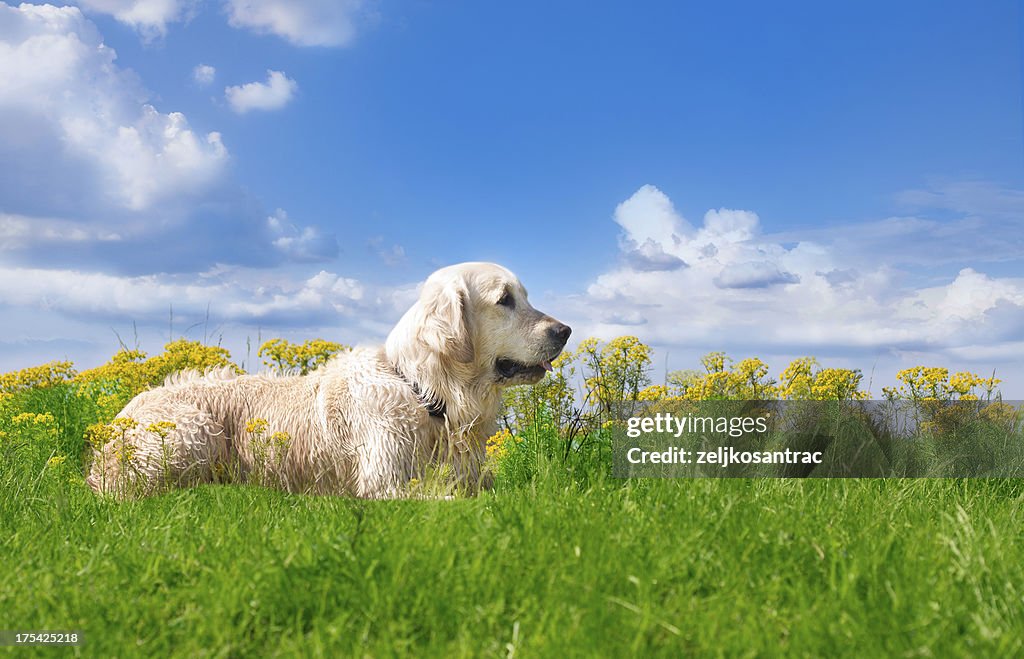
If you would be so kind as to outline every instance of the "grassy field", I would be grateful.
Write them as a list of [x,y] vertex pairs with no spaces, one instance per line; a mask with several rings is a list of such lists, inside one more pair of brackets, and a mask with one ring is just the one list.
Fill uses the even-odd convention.
[[[299,496],[250,486],[209,486],[121,502],[98,498],[81,481],[82,432],[97,412],[64,386],[8,397],[0,445],[0,558],[7,567],[0,589],[3,628],[81,630],[85,644],[60,652],[94,656],[566,656],[707,655],[736,656],[1013,656],[1024,651],[1024,480],[787,480],[779,479],[619,480],[609,477],[607,446],[595,441],[566,457],[556,433],[532,429],[502,462],[494,490],[472,499],[369,502],[344,498]],[[50,655],[51,647],[26,651]]]

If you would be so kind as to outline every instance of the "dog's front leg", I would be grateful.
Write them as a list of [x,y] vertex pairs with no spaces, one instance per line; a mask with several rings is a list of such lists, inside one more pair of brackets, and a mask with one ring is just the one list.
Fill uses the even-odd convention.
[[414,476],[414,444],[409,438],[398,435],[384,428],[376,428],[363,434],[368,440],[355,448],[355,468],[353,488],[355,494],[361,498],[384,499],[404,498],[408,496],[410,479]]

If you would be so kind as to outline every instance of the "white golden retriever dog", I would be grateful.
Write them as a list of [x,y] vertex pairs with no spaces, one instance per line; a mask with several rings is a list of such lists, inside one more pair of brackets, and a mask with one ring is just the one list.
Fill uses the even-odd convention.
[[[118,416],[135,420],[117,427],[117,436],[95,453],[88,483],[99,492],[152,492],[165,483],[181,485],[223,479],[225,473],[244,476],[256,470],[270,470],[273,482],[291,491],[344,494],[370,498],[403,497],[412,478],[421,477],[429,464],[448,463],[457,482],[471,490],[484,485],[485,440],[497,430],[496,419],[504,386],[538,383],[562,350],[572,329],[531,307],[522,283],[507,269],[491,263],[464,263],[437,270],[425,282],[419,298],[395,326],[383,347],[358,349],[334,357],[330,362],[306,376],[236,375],[225,369],[201,375],[192,371],[170,376],[163,386],[137,395]],[[268,446],[265,437],[287,432],[287,444]],[[266,419],[266,428],[246,430],[251,419]]]

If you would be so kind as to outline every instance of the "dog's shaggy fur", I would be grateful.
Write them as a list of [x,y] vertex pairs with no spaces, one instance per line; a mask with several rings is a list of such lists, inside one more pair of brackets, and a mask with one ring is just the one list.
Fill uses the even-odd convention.
[[[384,348],[358,349],[336,356],[329,363],[306,376],[235,375],[226,369],[202,374],[187,372],[169,377],[164,386],[137,395],[118,416],[135,420],[134,427],[121,426],[115,439],[96,452],[88,482],[97,492],[152,492],[164,483],[182,485],[250,474],[255,470],[269,471],[274,482],[292,491],[345,494],[374,498],[402,496],[412,478],[421,477],[427,464],[449,463],[458,482],[471,489],[481,486],[486,439],[495,432],[502,387],[539,381],[564,346],[571,328],[532,308],[517,277],[497,264],[466,263],[441,269],[429,277],[418,300],[391,331]],[[255,418],[267,419],[267,427],[257,436],[261,442],[275,433],[288,433],[288,445],[261,449],[245,426]],[[175,424],[161,433],[152,425],[162,421]]]

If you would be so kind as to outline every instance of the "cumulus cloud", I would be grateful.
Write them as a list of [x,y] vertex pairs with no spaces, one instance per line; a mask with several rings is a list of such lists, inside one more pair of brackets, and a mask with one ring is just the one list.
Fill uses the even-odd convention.
[[286,76],[283,72],[268,70],[266,82],[252,82],[237,86],[230,86],[225,89],[225,95],[229,104],[234,111],[240,114],[255,110],[274,110],[281,109],[291,101],[298,88],[297,83]]
[[[229,156],[218,132],[196,133],[182,113],[162,113],[146,101],[145,94],[134,75],[115,66],[116,53],[104,44],[97,30],[76,8],[21,4],[18,8],[0,4],[0,86],[0,160],[19,163],[0,182],[0,193],[9,211],[62,211],[70,207],[111,204],[130,210],[144,210],[163,200],[199,192],[219,179]],[[62,208],[39,208],[51,200]],[[41,185],[54,187],[44,195],[39,195]]]
[[103,167],[113,196],[131,210],[141,210],[168,196],[200,190],[215,180],[221,173],[228,154],[219,133],[212,132],[200,137],[192,131],[185,116],[177,112],[162,114],[150,105],[144,105],[140,115],[129,125],[118,125],[115,134],[94,115],[75,117],[64,122],[65,135],[78,152],[88,156]]
[[119,21],[137,30],[143,38],[149,40],[165,36],[168,24],[188,17],[195,8],[196,4],[195,0],[78,0],[77,4],[87,10],[112,15]]
[[357,23],[364,14],[364,3],[360,0],[227,0],[226,5],[229,22],[233,27],[250,29],[258,33],[278,35],[298,46],[343,46],[351,43],[355,36]]
[[0,252],[8,264],[86,268],[99,266],[120,273],[201,270],[215,262],[271,266],[287,261],[328,261],[338,253],[335,236],[292,222],[271,227],[266,210],[228,176],[229,154],[217,131],[199,132],[182,113],[159,111],[134,73],[117,65],[116,54],[78,8],[23,4],[17,7],[0,4],[0,162],[7,164],[0,179]]
[[748,262],[725,265],[713,281],[720,288],[762,288],[782,284],[794,284],[800,281],[798,276],[788,272],[780,270],[778,265],[767,261]]
[[200,86],[206,86],[212,83],[216,75],[216,69],[212,65],[200,64],[193,69],[193,80]]
[[683,237],[692,233],[692,227],[678,214],[671,201],[662,191],[652,185],[645,185],[615,209],[614,219],[625,231],[624,239],[635,245],[652,244],[669,248],[679,245]]
[[[644,186],[616,209],[614,219],[624,230],[619,244],[624,256],[620,264],[595,278],[584,295],[567,298],[561,303],[581,335],[613,336],[640,330],[644,339],[662,347],[703,351],[725,348],[765,356],[771,354],[875,357],[926,354],[934,358],[964,359],[966,355],[1007,354],[1024,329],[1024,277],[996,277],[969,266],[947,275],[899,269],[900,260],[872,257],[863,245],[880,239],[870,232],[811,232],[815,240],[802,240],[793,232],[783,240],[764,234],[757,214],[743,210],[719,209],[706,212],[701,225],[694,227],[677,213],[668,197],[652,186]],[[891,232],[886,240],[897,243],[916,240],[920,231],[934,232],[949,225],[926,220],[882,223]],[[636,259],[636,251],[675,257],[688,266],[669,269],[650,267],[650,259]],[[1005,224],[997,234],[1009,238],[1016,229]],[[987,260],[987,254],[975,252],[975,259]]]
[[665,252],[662,246],[651,239],[647,239],[644,243],[636,247],[631,244],[629,248],[624,250],[625,256],[630,266],[637,270],[650,271],[675,270],[686,265],[684,261],[678,257]]

